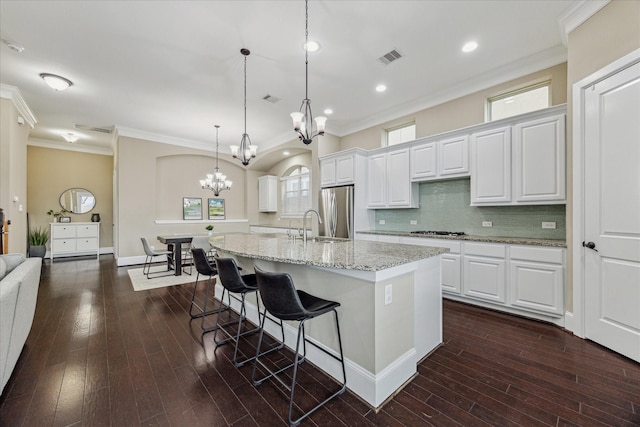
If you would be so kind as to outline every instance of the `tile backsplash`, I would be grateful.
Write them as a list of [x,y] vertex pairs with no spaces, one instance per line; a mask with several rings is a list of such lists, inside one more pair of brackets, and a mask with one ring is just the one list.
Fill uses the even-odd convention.
[[[419,209],[382,209],[376,211],[376,230],[385,231],[445,230],[450,231],[461,231],[469,234],[482,236],[566,239],[566,205],[499,206],[490,206],[486,207],[470,206],[470,178],[445,181],[423,183],[419,184]],[[556,222],[556,229],[541,229],[542,222]],[[483,227],[482,222],[492,222],[493,227]],[[385,225],[379,224],[380,220],[385,220]],[[411,222],[416,220],[417,224],[412,226]]]

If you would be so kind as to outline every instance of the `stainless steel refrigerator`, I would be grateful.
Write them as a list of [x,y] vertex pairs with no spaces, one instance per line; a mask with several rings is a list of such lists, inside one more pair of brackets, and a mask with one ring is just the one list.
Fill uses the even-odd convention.
[[354,216],[353,208],[354,200],[354,186],[343,186],[337,187],[322,189],[320,193],[320,213],[323,221],[320,230],[320,235],[330,237],[354,238],[354,232],[353,228]]

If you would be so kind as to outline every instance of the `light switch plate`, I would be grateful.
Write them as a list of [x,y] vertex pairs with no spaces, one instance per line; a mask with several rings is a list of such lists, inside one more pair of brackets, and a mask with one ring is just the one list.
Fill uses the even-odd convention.
[[417,225],[417,220],[410,220],[410,225]]
[[556,222],[543,222],[541,223],[542,229],[556,229]]
[[385,285],[385,305],[388,305],[392,303],[392,284],[389,284]]
[[483,221],[482,223],[482,227],[493,227],[493,225],[492,221]]

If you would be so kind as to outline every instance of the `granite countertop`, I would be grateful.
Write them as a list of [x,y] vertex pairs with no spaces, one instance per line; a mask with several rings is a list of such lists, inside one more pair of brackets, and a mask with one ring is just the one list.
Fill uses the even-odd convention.
[[230,233],[211,237],[210,241],[213,247],[233,255],[257,259],[295,264],[300,264],[330,268],[369,271],[378,271],[390,268],[439,255],[449,251],[448,249],[432,247],[342,239],[331,242],[316,242],[310,241],[305,244],[301,239],[292,240],[285,236],[277,234],[256,234]]
[[478,236],[473,235],[451,236],[413,234],[409,232],[397,231],[380,231],[371,230],[367,231],[357,231],[357,233],[379,235],[385,235],[431,239],[469,241],[491,243],[529,245],[536,246],[559,247],[566,248],[566,240],[556,239],[544,239],[528,238],[506,237]]

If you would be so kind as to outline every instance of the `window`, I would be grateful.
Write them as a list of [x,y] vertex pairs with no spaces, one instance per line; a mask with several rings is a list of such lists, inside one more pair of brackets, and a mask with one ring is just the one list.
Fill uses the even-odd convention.
[[300,216],[311,207],[310,169],[304,166],[294,166],[288,170],[281,179],[282,211],[283,216]]
[[386,130],[387,141],[387,145],[390,146],[401,143],[414,140],[416,139],[416,127],[414,122],[410,124],[406,124],[401,126]]
[[488,120],[491,121],[513,116],[520,114],[545,108],[550,107],[550,80],[542,83],[530,86],[493,97],[488,99]]

